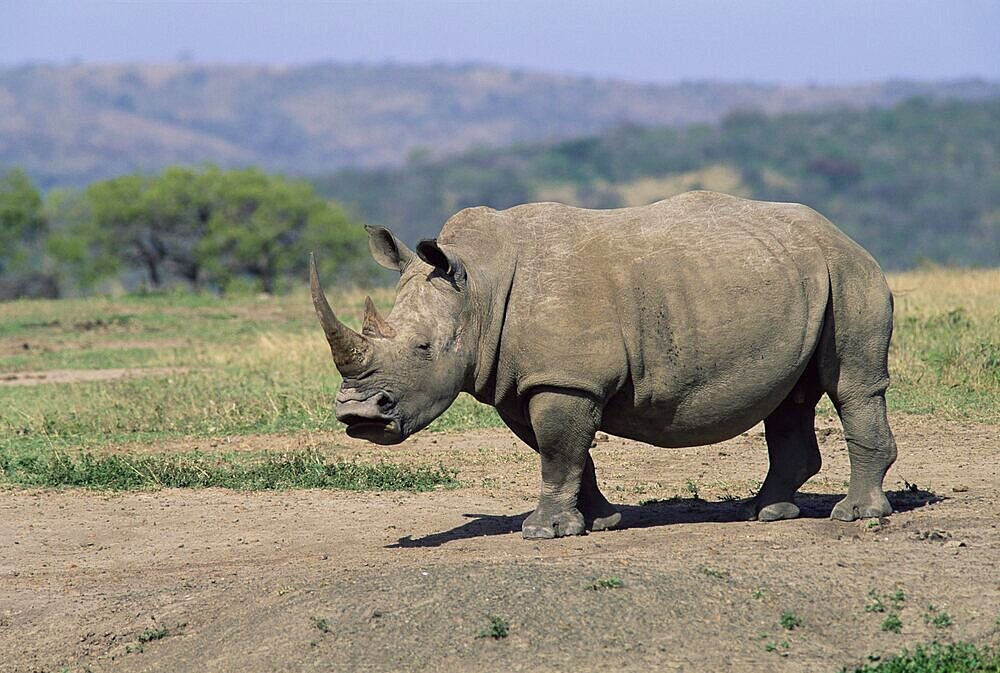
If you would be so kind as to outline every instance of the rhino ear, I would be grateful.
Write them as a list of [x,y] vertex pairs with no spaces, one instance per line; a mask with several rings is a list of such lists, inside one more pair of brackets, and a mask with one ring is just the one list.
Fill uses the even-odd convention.
[[382,267],[402,273],[405,268],[415,256],[413,252],[408,248],[385,227],[366,225],[365,228],[369,235],[369,248],[373,258]]
[[425,262],[434,267],[437,271],[457,284],[463,282],[465,278],[465,271],[464,266],[458,257],[440,247],[435,239],[427,239],[419,242],[417,246],[417,255]]

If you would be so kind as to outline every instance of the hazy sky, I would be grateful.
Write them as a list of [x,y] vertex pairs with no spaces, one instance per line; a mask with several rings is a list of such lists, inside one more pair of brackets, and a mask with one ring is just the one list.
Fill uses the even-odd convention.
[[441,0],[411,0],[404,2],[201,2],[0,0],[0,63],[83,61],[87,62],[174,61],[183,53],[200,62],[299,63],[326,60],[348,61],[447,62],[477,61],[544,71],[578,73],[655,82],[713,78],[792,82],[868,81],[894,77],[926,79],[976,76],[1000,80],[1000,0],[880,0],[662,1],[571,2],[563,1],[448,2]]

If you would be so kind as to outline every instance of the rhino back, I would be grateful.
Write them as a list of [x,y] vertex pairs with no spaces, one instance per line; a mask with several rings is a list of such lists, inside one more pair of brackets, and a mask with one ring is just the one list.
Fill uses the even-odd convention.
[[[605,402],[605,430],[660,445],[679,445],[725,438],[749,428],[780,403],[799,378],[817,343],[829,295],[828,250],[849,250],[852,243],[820,215],[800,205],[757,202],[709,192],[693,192],[643,207],[609,210],[586,210],[555,204],[532,204],[457,219],[441,236],[481,264],[503,268],[509,283],[495,362],[495,404],[514,416],[530,390],[545,385],[585,390]],[[482,236],[494,236],[492,245],[483,245]]]

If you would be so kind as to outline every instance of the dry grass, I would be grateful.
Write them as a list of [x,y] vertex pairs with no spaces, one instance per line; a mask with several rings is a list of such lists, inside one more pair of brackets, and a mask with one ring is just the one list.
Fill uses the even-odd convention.
[[915,412],[935,412],[954,417],[971,417],[992,422],[1000,422],[1000,269],[965,270],[932,267],[924,269],[889,275],[889,281],[896,299],[895,331],[890,356],[890,370],[893,377],[890,399],[899,410]]

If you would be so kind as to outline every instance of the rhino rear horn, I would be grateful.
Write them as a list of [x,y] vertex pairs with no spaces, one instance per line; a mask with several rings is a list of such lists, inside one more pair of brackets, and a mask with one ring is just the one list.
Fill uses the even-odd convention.
[[366,337],[353,331],[337,318],[330,306],[320,283],[314,255],[310,254],[310,287],[314,308],[328,340],[335,364],[342,375],[348,376],[360,373],[368,366],[371,356],[371,345]]
[[365,309],[362,332],[363,336],[382,338],[391,338],[395,335],[395,331],[385,320],[379,313],[370,296],[366,296],[365,305]]

